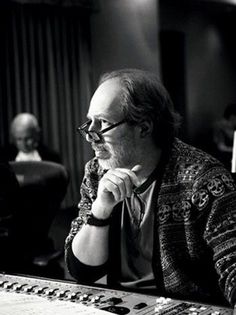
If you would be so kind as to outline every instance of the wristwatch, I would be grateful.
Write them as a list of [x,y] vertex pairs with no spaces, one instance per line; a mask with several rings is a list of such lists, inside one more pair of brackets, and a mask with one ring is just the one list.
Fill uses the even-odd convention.
[[112,217],[110,217],[106,219],[99,219],[96,217],[91,213],[89,213],[85,218],[85,219],[84,223],[90,225],[100,227],[106,226],[110,224],[111,218]]

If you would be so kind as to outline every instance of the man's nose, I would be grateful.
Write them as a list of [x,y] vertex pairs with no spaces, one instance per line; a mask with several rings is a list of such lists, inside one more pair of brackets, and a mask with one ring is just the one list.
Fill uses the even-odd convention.
[[[92,135],[89,133],[87,133],[86,136],[86,141],[90,143],[94,142]],[[90,131],[90,130],[89,129],[89,131]]]
[[88,131],[98,131],[99,129],[99,125],[98,121],[94,120],[91,120],[91,122],[88,128]]

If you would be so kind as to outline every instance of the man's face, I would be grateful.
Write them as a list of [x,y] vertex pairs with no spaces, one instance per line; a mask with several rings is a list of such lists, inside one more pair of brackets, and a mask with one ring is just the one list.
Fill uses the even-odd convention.
[[[125,167],[130,168],[134,166],[137,158],[137,146],[138,142],[136,128],[125,123],[124,123],[103,134],[103,140],[97,143],[91,141],[91,145],[95,153],[95,155],[98,159],[100,165],[103,169],[107,169],[121,167]],[[92,98],[87,116],[92,122],[89,128],[89,130],[101,131],[111,125],[123,120],[124,116],[120,102],[121,89],[117,80],[113,79],[105,82],[98,87]]]
[[22,151],[26,153],[30,153],[31,152],[36,148],[37,144],[37,138],[36,131],[31,128],[29,128],[18,126],[20,127],[15,128],[14,133],[14,138],[15,144],[19,151]]

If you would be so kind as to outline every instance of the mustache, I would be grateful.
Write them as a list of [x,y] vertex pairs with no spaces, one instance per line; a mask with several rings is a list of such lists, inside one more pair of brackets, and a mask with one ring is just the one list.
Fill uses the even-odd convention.
[[91,145],[93,150],[107,151],[106,150],[105,145],[104,144],[100,144],[92,143]]

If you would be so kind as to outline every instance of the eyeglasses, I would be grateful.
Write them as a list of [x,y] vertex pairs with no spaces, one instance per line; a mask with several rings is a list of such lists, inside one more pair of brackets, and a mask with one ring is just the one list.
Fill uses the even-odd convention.
[[[88,129],[92,122],[93,121],[89,120],[87,121],[79,127],[77,129],[83,137],[84,138],[88,141],[94,142],[98,142],[102,140],[103,140],[103,134],[108,131],[126,122],[126,120],[123,120],[114,124],[113,124],[106,128],[102,130],[98,131],[92,130],[88,130]],[[87,137],[88,135],[88,139]]]

